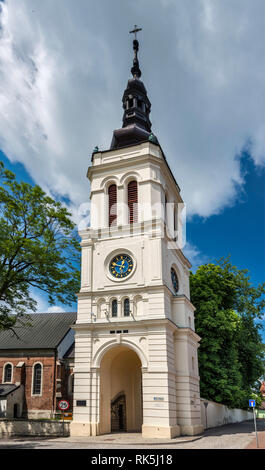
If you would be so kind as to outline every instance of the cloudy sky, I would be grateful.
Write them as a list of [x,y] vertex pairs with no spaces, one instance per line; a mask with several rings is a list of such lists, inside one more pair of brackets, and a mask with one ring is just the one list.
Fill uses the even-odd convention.
[[265,93],[265,4],[264,0],[80,0],[74,2],[69,0],[0,0],[0,141],[1,157],[9,168],[16,172],[17,176],[39,184],[55,197],[66,200],[77,217],[80,205],[88,201],[89,186],[85,176],[93,148],[109,149],[113,129],[120,128],[122,117],[121,98],[130,74],[132,59],[132,38],[128,31],[136,24],[144,28],[139,35],[140,47],[139,57],[142,75],[152,105],[151,118],[153,131],[157,136],[180,187],[187,206],[188,217],[186,254],[190,257],[195,267],[202,262],[230,254],[234,264],[242,268],[248,268],[255,283],[264,281],[264,227],[265,205],[264,199],[265,135],[264,105]]

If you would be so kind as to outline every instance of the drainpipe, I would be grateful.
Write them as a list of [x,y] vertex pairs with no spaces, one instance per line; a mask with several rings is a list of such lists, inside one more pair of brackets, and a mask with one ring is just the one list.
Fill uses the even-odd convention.
[[55,348],[54,351],[54,366],[53,383],[53,392],[52,409],[52,413],[53,417],[54,417],[56,410],[56,381],[57,363],[57,348]]

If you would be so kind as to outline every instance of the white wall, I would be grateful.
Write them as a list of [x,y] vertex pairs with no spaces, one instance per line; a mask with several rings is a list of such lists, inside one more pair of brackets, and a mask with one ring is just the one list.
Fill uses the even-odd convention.
[[0,401],[0,418],[5,417],[6,417],[7,402],[6,398],[1,398]]
[[[203,399],[201,397],[201,416],[203,425],[205,429],[208,428],[220,426],[231,423],[235,423],[253,419],[253,413],[247,411],[239,409],[231,409],[224,405]],[[209,403],[206,409],[204,403]],[[207,425],[206,422],[206,416],[207,418]]]
[[24,394],[24,387],[25,386],[21,385],[19,387],[5,397],[0,400],[0,418],[13,418],[14,414],[14,405],[17,404],[17,417],[21,417],[22,415],[23,408]]

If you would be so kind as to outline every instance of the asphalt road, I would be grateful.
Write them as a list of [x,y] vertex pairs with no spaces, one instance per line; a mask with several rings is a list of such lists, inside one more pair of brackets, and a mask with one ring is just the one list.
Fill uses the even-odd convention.
[[[36,449],[40,450],[53,449],[130,449],[220,449],[252,449],[256,448],[256,436],[253,421],[247,421],[240,423],[227,425],[209,429],[199,436],[179,437],[171,440],[163,439],[143,439],[139,433],[132,433],[112,434],[94,437],[66,437],[52,438],[30,437],[22,437],[4,438],[0,439],[0,446],[1,454],[4,449],[21,449],[25,450]],[[257,423],[260,449],[265,449],[265,424],[264,420],[258,420]]]

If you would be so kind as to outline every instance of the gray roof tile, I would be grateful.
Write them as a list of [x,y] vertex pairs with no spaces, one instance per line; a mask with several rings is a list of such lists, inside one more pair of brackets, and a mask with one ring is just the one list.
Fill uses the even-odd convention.
[[32,326],[24,326],[18,321],[13,329],[17,333],[15,334],[10,330],[0,331],[0,350],[23,349],[49,349],[56,348],[70,328],[71,325],[75,323],[77,315],[77,312],[65,312],[61,313],[37,313],[25,315],[22,322],[29,321]]

